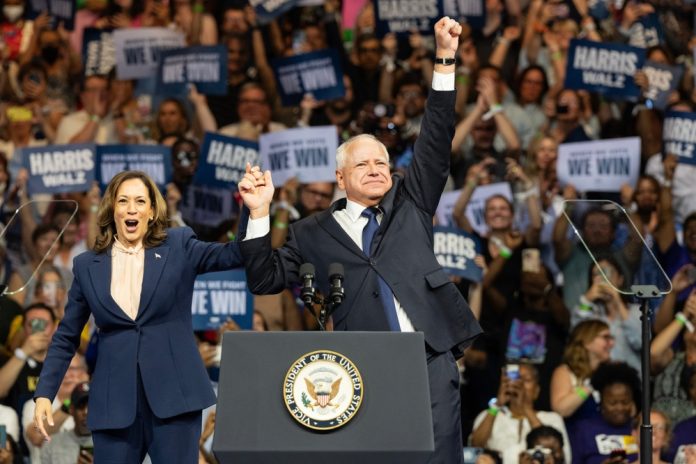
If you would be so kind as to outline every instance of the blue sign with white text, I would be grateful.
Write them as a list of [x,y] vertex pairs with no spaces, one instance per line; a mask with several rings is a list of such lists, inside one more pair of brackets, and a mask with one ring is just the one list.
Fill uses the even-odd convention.
[[182,95],[188,92],[188,84],[194,84],[198,92],[209,95],[225,95],[227,91],[227,48],[223,45],[215,46],[201,46],[164,50],[161,54],[157,76],[157,93],[165,95]]
[[306,93],[311,93],[316,100],[320,101],[334,99],[344,96],[345,90],[343,83],[343,73],[338,52],[329,49],[272,60],[272,65],[283,106],[291,106],[298,105]]
[[29,171],[28,190],[30,194],[39,193],[59,193],[88,191],[95,177],[95,144],[73,144],[23,148],[15,156],[23,160],[23,166]]
[[72,31],[74,27],[76,4],[75,0],[28,0],[26,3],[28,8],[27,15],[28,19],[34,19],[40,14],[44,12],[48,13],[52,19],[51,28],[55,30],[61,22],[66,30]]
[[135,170],[144,172],[152,178],[160,190],[164,191],[167,183],[172,180],[172,171],[171,150],[168,146],[154,145],[98,145],[97,150],[98,169],[95,177],[103,190],[112,178],[120,172],[128,170]]
[[258,143],[212,133],[206,133],[204,138],[194,179],[195,184],[216,188],[236,190],[237,183],[243,178],[247,163],[254,165],[258,164]]
[[250,0],[249,3],[255,10],[258,19],[261,24],[268,24],[274,19],[293,8],[300,0]]
[[230,318],[242,329],[251,329],[253,317],[253,296],[248,289],[244,270],[236,269],[226,271],[216,272],[199,275],[195,280],[192,302],[192,310],[193,330],[209,330],[218,328]]
[[640,88],[634,82],[634,73],[643,66],[645,59],[645,49],[618,44],[613,44],[573,39],[570,44],[567,62],[564,88],[583,89],[622,99],[637,99],[640,94]]
[[663,153],[677,155],[680,163],[696,165],[696,113],[690,112],[678,112],[670,111],[665,114],[663,129]]
[[476,255],[481,253],[481,246],[476,236],[454,227],[435,226],[433,229],[434,235],[434,252],[437,259],[440,264],[448,274],[455,275],[474,282],[480,282],[482,279],[482,269],[475,264],[474,259]]

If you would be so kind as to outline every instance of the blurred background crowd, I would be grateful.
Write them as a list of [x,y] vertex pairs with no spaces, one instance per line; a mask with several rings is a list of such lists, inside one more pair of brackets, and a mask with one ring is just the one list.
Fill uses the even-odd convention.
[[[457,118],[448,191],[460,191],[452,214],[456,226],[477,236],[482,246],[475,263],[483,269],[483,280],[473,283],[453,276],[486,331],[460,361],[464,438],[471,460],[500,462],[587,463],[616,464],[636,460],[636,432],[640,425],[640,303],[616,290],[655,278],[659,273],[650,256],[625,237],[615,216],[600,208],[577,212],[576,223],[600,267],[577,241],[563,212],[563,200],[606,198],[622,204],[672,282],[673,292],[652,301],[651,382],[654,461],[696,464],[696,168],[662,147],[664,111],[695,112],[694,74],[694,5],[687,0],[484,0],[485,24],[476,29],[465,23],[456,59]],[[262,25],[253,7],[241,0],[80,0],[71,32],[44,14],[28,20],[26,0],[3,0],[0,17],[0,219],[6,224],[18,206],[30,200],[18,148],[88,142],[100,144],[161,144],[171,147],[173,179],[165,192],[172,226],[189,225],[205,240],[235,240],[237,218],[232,216],[215,227],[196,223],[192,210],[181,205],[197,166],[205,131],[255,141],[262,134],[288,128],[333,125],[340,142],[360,132],[374,134],[388,149],[393,170],[402,170],[410,162],[432,78],[433,40],[418,33],[377,35],[374,6],[370,1],[334,0],[295,8]],[[85,326],[81,345],[55,401],[54,439],[46,444],[32,426],[33,394],[51,336],[63,315],[71,282],[72,258],[93,245],[100,192],[97,186],[90,191],[55,196],[78,202],[76,217],[61,203],[22,210],[0,242],[0,281],[13,291],[23,286],[46,253],[49,257],[23,291],[0,297],[0,425],[6,432],[0,451],[0,463],[90,463],[91,439],[85,421],[95,334],[92,325]],[[82,39],[85,28],[119,29],[161,26],[183,32],[188,46],[221,44],[227,48],[227,95],[207,97],[192,87],[185,98],[155,98],[139,90],[137,81],[115,79],[115,73],[83,75]],[[569,42],[576,38],[644,47],[650,61],[682,68],[682,75],[664,110],[655,109],[647,95],[650,79],[639,68],[634,76],[644,95],[634,101],[564,87]],[[559,144],[621,137],[640,137],[640,175],[635,185],[617,185],[615,192],[586,192],[559,182],[555,171]],[[282,106],[270,60],[329,48],[339,52],[346,95],[333,101],[318,101],[308,93],[297,107]],[[289,223],[325,209],[342,194],[331,182],[302,183],[292,179],[276,189],[271,231],[274,247],[283,245]],[[254,299],[253,330],[317,330],[315,322],[304,313],[297,288]],[[511,185],[512,199],[495,194],[484,201],[485,234],[476,233],[464,213],[477,187],[501,181]],[[230,320],[219,331],[197,332],[201,356],[216,382],[221,331],[239,328]],[[214,462],[211,445],[215,410],[204,415],[200,462]],[[347,1],[360,4],[355,24],[345,28],[341,15]],[[529,256],[538,256],[538,265],[524,266]]]

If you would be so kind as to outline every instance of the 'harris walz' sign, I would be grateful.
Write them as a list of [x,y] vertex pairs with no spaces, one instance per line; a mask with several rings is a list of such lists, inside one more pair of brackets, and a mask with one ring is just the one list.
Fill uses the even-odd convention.
[[95,157],[95,144],[74,144],[72,145],[58,145],[30,148],[22,148],[20,156],[29,174],[28,189],[31,194],[38,193],[59,193],[88,191],[94,179]]
[[375,14],[377,34],[382,36],[389,32],[398,33],[411,33],[414,29],[423,35],[432,35],[435,22],[442,16],[443,9],[442,0],[374,0],[375,8]]
[[637,98],[640,94],[640,89],[635,83],[633,75],[642,67],[645,60],[645,49],[616,44],[610,44],[573,39],[570,44],[566,69],[565,88],[584,89],[625,99]]
[[678,112],[671,111],[666,113],[663,128],[664,153],[677,155],[679,163],[684,163],[696,165],[696,113]]
[[479,282],[482,278],[482,269],[475,264],[474,259],[480,252],[480,245],[475,236],[457,228],[437,226],[433,228],[434,237],[434,253],[438,261],[447,273],[458,276],[474,282]]
[[247,163],[253,165],[257,164],[258,156],[258,144],[241,139],[210,133],[205,133],[198,166],[194,178],[194,183],[211,187],[236,190],[236,185],[244,176]]

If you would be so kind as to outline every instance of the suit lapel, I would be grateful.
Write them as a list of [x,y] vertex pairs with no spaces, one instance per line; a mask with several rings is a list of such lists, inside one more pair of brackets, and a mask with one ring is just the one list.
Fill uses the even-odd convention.
[[335,202],[332,207],[319,213],[314,216],[318,224],[342,246],[351,252],[365,259],[365,255],[363,252],[343,229],[333,216],[334,211],[345,208],[346,202],[345,198]]
[[111,249],[106,251],[95,256],[93,262],[89,267],[89,273],[92,286],[101,304],[109,311],[119,318],[132,322],[114,300],[111,295],[111,282],[112,266]]
[[141,318],[148,306],[154,294],[163,271],[168,257],[169,250],[169,246],[159,246],[157,247],[145,249],[145,253],[143,277],[143,281],[137,319]]

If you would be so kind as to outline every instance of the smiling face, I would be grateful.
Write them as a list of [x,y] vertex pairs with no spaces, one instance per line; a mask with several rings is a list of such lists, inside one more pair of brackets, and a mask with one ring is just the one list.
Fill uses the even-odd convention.
[[353,142],[348,146],[343,165],[336,170],[336,177],[339,188],[344,189],[349,200],[356,202],[366,207],[377,205],[392,186],[392,182],[388,158],[377,141],[367,138],[361,138]]
[[587,343],[585,343],[585,347],[591,359],[595,360],[597,364],[609,360],[611,351],[614,345],[614,338],[608,327],[601,331],[591,340]]
[[622,383],[616,383],[606,386],[601,393],[601,401],[600,408],[602,415],[607,422],[614,426],[619,426],[624,425],[631,420],[635,409],[634,399],[631,391],[629,387]]
[[493,231],[506,231],[512,226],[513,212],[509,203],[503,197],[491,197],[486,203],[484,213],[485,224]]
[[114,222],[118,239],[123,245],[131,247],[141,244],[148,229],[148,225],[154,216],[154,212],[151,199],[147,188],[143,181],[136,178],[132,178],[122,182],[116,193],[114,205]]

